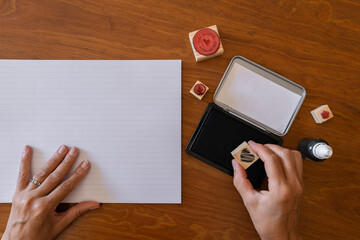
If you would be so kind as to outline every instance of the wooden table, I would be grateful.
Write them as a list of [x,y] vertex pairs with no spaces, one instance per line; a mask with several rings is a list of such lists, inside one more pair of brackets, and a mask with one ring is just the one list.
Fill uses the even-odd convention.
[[[307,91],[307,97],[290,131],[284,138],[284,147],[296,148],[299,141],[305,137],[323,138],[329,142],[334,149],[335,154],[332,158],[321,163],[304,160],[305,190],[301,210],[300,227],[305,239],[360,239],[360,133],[360,97],[360,3],[356,0],[304,0],[270,0],[177,1],[73,0],[36,1],[16,0],[0,0],[0,59],[183,59],[182,88],[183,92],[182,99],[182,205],[103,204],[101,208],[86,215],[71,225],[58,239],[66,239],[259,239],[239,195],[233,186],[231,177],[186,154],[184,150],[207,104],[211,102],[213,94],[231,58],[236,55],[241,55],[279,73],[305,87]],[[188,32],[214,24],[218,26],[225,52],[222,56],[196,63],[188,38]],[[310,114],[311,110],[322,104],[328,104],[336,116],[324,124],[316,124]],[[189,90],[197,79],[211,87],[209,92],[201,102],[189,94]],[[0,232],[4,231],[11,204],[0,204]]]

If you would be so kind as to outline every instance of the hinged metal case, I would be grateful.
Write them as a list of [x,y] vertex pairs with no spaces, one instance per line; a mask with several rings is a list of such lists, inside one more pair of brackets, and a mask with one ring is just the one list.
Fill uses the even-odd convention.
[[260,65],[240,56],[235,56],[231,61],[224,74],[213,96],[214,103],[223,109],[256,126],[266,131],[282,137],[288,132],[305,98],[306,92],[303,87],[280,75]]

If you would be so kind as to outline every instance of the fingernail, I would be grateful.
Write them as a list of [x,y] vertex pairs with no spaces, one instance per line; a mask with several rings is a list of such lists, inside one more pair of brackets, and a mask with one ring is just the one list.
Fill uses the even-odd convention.
[[87,169],[89,166],[89,162],[90,161],[86,160],[82,162],[81,167],[85,169]]
[[93,210],[100,208],[100,205],[99,202],[97,206],[94,206],[88,209]]
[[248,141],[248,143],[250,146],[251,147],[255,147],[257,143],[252,140]]
[[29,147],[30,146],[26,145],[23,150],[22,157],[23,158],[27,152]]
[[72,147],[70,153],[69,154],[73,156],[75,156],[76,155],[78,150],[76,149],[78,148]]
[[59,154],[63,154],[66,150],[67,149],[66,146],[63,145],[59,148],[58,152]]
[[232,161],[232,165],[235,172],[236,171],[238,170],[238,164],[237,164],[235,159],[233,159]]

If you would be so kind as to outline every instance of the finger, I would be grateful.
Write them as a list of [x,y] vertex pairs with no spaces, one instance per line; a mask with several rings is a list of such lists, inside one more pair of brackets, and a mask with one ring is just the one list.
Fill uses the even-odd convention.
[[87,160],[82,162],[68,179],[61,184],[53,191],[48,195],[49,201],[50,201],[55,204],[55,207],[57,205],[70,194],[73,190],[78,184],[86,175],[88,172],[90,168],[90,164]]
[[252,141],[249,141],[248,143],[253,151],[259,156],[264,163],[266,173],[267,173],[269,185],[269,190],[279,185],[279,183],[285,181],[285,178],[283,169],[280,158],[273,151],[261,144],[256,143]]
[[281,147],[277,145],[270,144],[266,144],[265,146],[272,150],[272,151],[280,157],[281,162],[284,169],[285,178],[289,181],[293,182],[297,180],[297,173],[295,163],[295,157],[292,151],[288,149]]
[[[50,159],[50,160],[46,162],[42,168],[38,171],[36,173],[32,178],[41,183],[48,177],[50,173],[54,171],[58,165],[59,165],[66,155],[68,151],[67,147],[64,145],[63,145],[59,147],[59,149],[53,155]],[[34,184],[30,184],[29,187],[29,189],[33,190],[34,189],[38,187],[38,186]]]
[[20,190],[25,189],[29,184],[29,182],[31,174],[31,166],[32,148],[29,146],[25,146],[21,157],[21,161],[20,166],[18,180],[17,185],[17,189]]
[[59,214],[59,219],[57,228],[58,232],[60,232],[66,228],[68,226],[75,220],[87,212],[91,210],[98,209],[101,205],[97,202],[82,202],[67,210],[66,212]]
[[256,193],[250,181],[247,179],[247,175],[243,167],[234,159],[233,158],[232,162],[234,173],[233,183],[236,188],[243,199],[244,202],[248,202],[252,201]]
[[294,155],[295,163],[296,167],[297,175],[301,183],[303,184],[303,160],[300,152],[298,151],[292,150],[292,151]]
[[59,184],[69,171],[74,164],[78,156],[79,152],[77,148],[73,147],[72,147],[64,159],[57,167],[45,180],[36,190],[38,194],[38,195],[43,196],[47,195],[49,193]]

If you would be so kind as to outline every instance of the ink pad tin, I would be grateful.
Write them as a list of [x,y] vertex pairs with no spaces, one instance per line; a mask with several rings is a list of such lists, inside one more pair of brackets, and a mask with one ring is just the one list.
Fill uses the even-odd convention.
[[[241,56],[237,56],[232,59],[223,76],[214,94],[213,99],[214,103],[210,103],[204,113],[186,148],[186,152],[191,155],[232,176],[233,172],[231,162],[232,158],[231,151],[233,150],[244,141],[254,140],[256,142],[264,144],[269,143],[280,145],[282,144],[282,140],[281,136],[285,135],[289,130],[305,98],[306,92],[303,87],[280,75]],[[246,170],[249,179],[255,188],[259,188],[266,175],[262,161],[258,160],[248,168]]]

